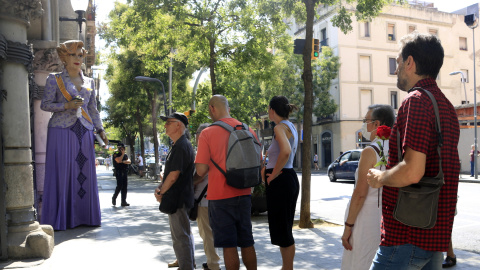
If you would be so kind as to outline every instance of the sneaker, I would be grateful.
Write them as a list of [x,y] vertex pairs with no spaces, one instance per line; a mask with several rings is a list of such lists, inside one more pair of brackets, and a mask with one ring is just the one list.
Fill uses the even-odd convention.
[[129,206],[130,206],[130,204],[126,202],[125,202],[121,204],[122,207]]
[[114,197],[112,197],[112,205],[115,206],[116,206],[116,198]]
[[202,265],[202,269],[206,270],[210,270],[210,268],[208,268],[208,264],[207,263],[203,263]]

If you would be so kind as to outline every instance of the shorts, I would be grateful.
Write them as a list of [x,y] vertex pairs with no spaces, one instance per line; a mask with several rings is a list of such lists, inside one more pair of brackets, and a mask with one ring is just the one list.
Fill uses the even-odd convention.
[[252,230],[251,215],[251,196],[248,195],[219,200],[210,200],[208,206],[210,227],[211,226],[214,238],[214,246],[218,248],[226,248],[235,247],[246,248],[254,245]]
[[144,166],[139,166],[139,168],[138,166],[139,170],[144,170]]

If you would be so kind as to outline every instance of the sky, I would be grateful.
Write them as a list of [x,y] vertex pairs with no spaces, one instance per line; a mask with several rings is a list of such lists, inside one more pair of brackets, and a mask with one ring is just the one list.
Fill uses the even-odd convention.
[[[428,0],[424,2],[433,2],[435,7],[436,7],[441,11],[448,12],[452,12],[458,10],[476,3],[480,2],[479,0],[432,0],[428,1]],[[421,1],[419,0],[419,2],[423,2]]]

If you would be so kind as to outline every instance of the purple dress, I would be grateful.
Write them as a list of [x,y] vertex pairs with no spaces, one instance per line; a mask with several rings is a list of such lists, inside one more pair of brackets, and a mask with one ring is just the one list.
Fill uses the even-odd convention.
[[93,122],[92,124],[82,116],[77,117],[77,111],[73,109],[63,109],[66,101],[57,85],[54,74],[50,74],[47,80],[41,106],[42,110],[53,112],[48,127],[44,191],[42,202],[41,224],[50,224],[55,230],[64,230],[81,225],[94,226],[101,226],[101,216],[98,193],[95,159],[93,129],[99,130],[103,129],[99,114],[96,105],[95,93],[93,80],[80,74],[84,80],[81,90],[77,91],[66,70],[61,73],[67,91],[73,96],[81,95],[84,99],[83,108],[89,115]]

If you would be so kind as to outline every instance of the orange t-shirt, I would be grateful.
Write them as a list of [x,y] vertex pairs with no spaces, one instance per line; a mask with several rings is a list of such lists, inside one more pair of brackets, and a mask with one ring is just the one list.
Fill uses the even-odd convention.
[[[218,200],[251,194],[251,188],[238,189],[230,186],[226,183],[226,179],[222,172],[217,169],[210,159],[212,159],[224,170],[226,170],[226,155],[228,144],[229,132],[220,126],[210,126],[202,131],[199,137],[197,153],[195,163],[206,164],[209,166],[208,177],[209,185],[208,183],[207,198],[209,200]],[[220,120],[233,127],[242,123],[234,118],[224,118]],[[251,128],[249,129],[258,141],[258,138]]]

